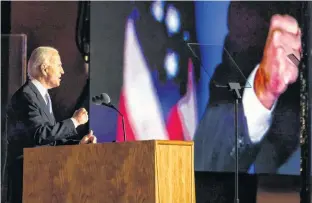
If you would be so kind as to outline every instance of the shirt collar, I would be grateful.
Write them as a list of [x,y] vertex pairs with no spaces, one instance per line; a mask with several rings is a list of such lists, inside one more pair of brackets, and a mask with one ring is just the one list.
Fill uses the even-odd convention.
[[45,97],[46,99],[46,93],[47,95],[48,91],[38,80],[34,79],[31,80],[31,81],[35,86],[38,90],[44,99]]

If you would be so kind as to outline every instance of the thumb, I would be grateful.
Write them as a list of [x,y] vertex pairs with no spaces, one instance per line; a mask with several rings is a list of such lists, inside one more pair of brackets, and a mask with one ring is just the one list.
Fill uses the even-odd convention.
[[93,135],[93,130],[90,130],[89,134]]
[[97,139],[94,135],[92,142],[93,144],[97,143]]
[[81,143],[85,144],[89,139],[88,136],[84,136],[80,142]]

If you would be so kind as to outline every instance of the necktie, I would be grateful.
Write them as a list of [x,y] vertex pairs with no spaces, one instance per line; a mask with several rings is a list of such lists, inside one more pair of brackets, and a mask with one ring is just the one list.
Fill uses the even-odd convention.
[[52,104],[51,99],[48,92],[46,94],[46,99],[48,108],[50,113],[52,114]]

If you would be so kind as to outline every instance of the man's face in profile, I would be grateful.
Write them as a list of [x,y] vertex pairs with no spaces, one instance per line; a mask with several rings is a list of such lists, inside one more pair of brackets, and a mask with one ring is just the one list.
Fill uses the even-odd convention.
[[62,63],[60,57],[58,53],[54,53],[51,57],[50,59],[50,63],[46,71],[46,75],[45,78],[50,89],[53,88],[60,86],[61,81],[61,77],[64,73],[63,66],[62,68]]

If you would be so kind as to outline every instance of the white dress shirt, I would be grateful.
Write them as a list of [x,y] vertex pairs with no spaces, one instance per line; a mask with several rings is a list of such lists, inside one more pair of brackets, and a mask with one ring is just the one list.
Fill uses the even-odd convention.
[[[46,95],[49,95],[48,91],[38,80],[32,79],[31,81],[38,90],[46,103],[48,105],[49,102]],[[78,125],[78,122],[73,118],[71,118],[72,121],[75,127],[76,129]],[[52,107],[52,104],[50,100],[50,104]]]
[[257,143],[261,141],[268,130],[270,128],[272,119],[272,113],[275,108],[277,101],[270,110],[264,107],[258,99],[255,93],[253,85],[254,83],[255,75],[257,71],[259,66],[257,66],[252,72],[249,76],[247,80],[246,87],[251,86],[251,88],[245,88],[242,100],[244,111],[246,117],[249,135],[251,140],[253,143]]

